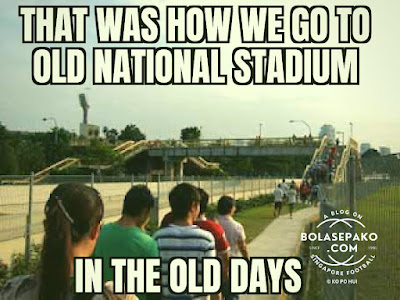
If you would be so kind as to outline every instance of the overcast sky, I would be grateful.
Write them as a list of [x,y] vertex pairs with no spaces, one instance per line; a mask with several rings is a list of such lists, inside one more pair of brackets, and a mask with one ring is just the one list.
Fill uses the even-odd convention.
[[[19,130],[47,130],[51,125],[40,120],[46,116],[56,117],[59,125],[77,133],[82,116],[78,100],[78,93],[86,92],[90,105],[89,119],[91,123],[120,129],[131,122],[143,130],[149,139],[159,139],[178,138],[181,127],[194,125],[202,126],[204,138],[252,138],[259,134],[259,122],[263,123],[263,136],[276,136],[303,135],[308,132],[305,126],[289,123],[289,119],[304,119],[311,125],[314,135],[323,124],[330,124],[349,135],[349,121],[354,122],[354,136],[362,142],[369,141],[374,147],[391,146],[393,151],[400,151],[400,98],[398,94],[400,61],[398,57],[400,43],[398,38],[400,2],[395,0],[379,1],[307,1],[307,5],[318,4],[370,5],[372,12],[372,39],[368,44],[360,45],[360,85],[354,86],[163,86],[90,86],[91,78],[82,86],[36,86],[31,79],[31,51],[37,45],[21,44],[21,20],[18,16],[18,5],[49,4],[123,4],[158,4],[163,17],[163,7],[173,1],[3,1],[0,13],[0,32],[2,39],[0,50],[0,96],[0,121],[10,129]],[[305,1],[232,1],[223,1],[224,4],[295,5]],[[96,40],[92,7],[91,16],[87,26],[88,44],[82,45],[89,54]],[[228,52],[239,45],[238,39],[233,36],[232,44],[222,49]],[[164,45],[164,31],[159,45]],[[87,70],[91,70],[90,55]],[[335,42],[326,45],[336,46]],[[288,42],[285,46],[294,46]],[[201,1],[205,4],[214,2]],[[233,24],[234,31],[238,24]],[[189,5],[192,1],[184,1]]]

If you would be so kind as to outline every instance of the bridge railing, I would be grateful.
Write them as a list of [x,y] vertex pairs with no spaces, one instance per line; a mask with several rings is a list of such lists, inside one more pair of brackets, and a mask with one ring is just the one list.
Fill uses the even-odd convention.
[[166,140],[154,141],[149,143],[149,149],[166,148],[164,147],[173,148],[187,148],[194,147],[198,148],[205,147],[261,147],[284,146],[301,146],[308,147],[312,146],[314,147],[320,144],[321,140],[317,138],[303,137],[276,137],[278,138],[236,139],[212,139],[190,140]]

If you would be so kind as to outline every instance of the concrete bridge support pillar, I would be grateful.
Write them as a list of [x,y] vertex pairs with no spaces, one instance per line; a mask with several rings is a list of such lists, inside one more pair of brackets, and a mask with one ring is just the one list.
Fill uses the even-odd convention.
[[183,179],[184,164],[188,160],[184,159],[178,158],[173,159],[169,158],[164,158],[164,174],[169,177],[171,181],[177,180],[182,181]]

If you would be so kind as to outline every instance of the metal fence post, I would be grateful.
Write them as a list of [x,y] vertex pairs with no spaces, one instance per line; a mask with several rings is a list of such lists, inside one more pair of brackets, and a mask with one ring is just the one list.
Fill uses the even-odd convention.
[[210,188],[210,193],[211,199],[211,203],[213,203],[213,181],[214,177],[212,176],[211,175]]
[[246,180],[243,180],[243,200],[245,200],[246,189],[245,185],[246,187]]
[[26,223],[25,244],[25,260],[27,263],[30,259],[31,249],[31,232],[32,212],[33,193],[34,177],[34,173],[32,172],[29,178],[29,196],[28,209],[28,213],[26,219]]
[[[349,159],[349,163],[348,166],[349,170],[348,175],[349,191],[350,213],[352,217],[354,215],[353,214],[356,210],[356,183],[355,156],[351,155]],[[353,285],[350,288],[350,300],[352,300],[356,299],[356,287],[357,286]],[[355,232],[355,226],[349,229],[353,236],[354,236]],[[350,277],[352,278],[356,278],[355,273]],[[354,241],[352,241],[352,246],[354,246]],[[355,267],[353,264],[352,268],[355,269]],[[353,263],[355,260],[355,258],[353,258]]]
[[94,188],[94,185],[95,179],[93,171],[91,174],[91,187]]
[[261,194],[261,177],[259,174],[259,182],[258,180],[259,184],[259,197]]
[[158,227],[159,221],[159,211],[160,193],[160,180],[161,182],[160,174],[158,174],[157,183],[157,197],[154,199],[155,201],[153,209],[153,215],[152,220]]
[[356,178],[355,161],[355,157],[352,155],[349,160],[349,191],[350,195],[349,196],[350,203],[350,208],[351,216],[356,210],[356,199],[355,201],[356,195]]
[[254,197],[253,196],[253,178],[251,178],[250,183],[251,183],[250,188],[250,198]]
[[236,199],[236,179],[234,179],[232,183],[233,185],[233,198]]

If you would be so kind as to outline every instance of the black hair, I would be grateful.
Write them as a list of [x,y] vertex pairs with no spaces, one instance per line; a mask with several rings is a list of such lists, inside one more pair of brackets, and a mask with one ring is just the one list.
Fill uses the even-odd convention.
[[181,219],[187,216],[188,213],[192,207],[196,203],[200,203],[200,194],[197,188],[191,184],[185,183],[181,183],[174,187],[171,191],[169,195],[169,201],[174,219]]
[[66,299],[69,292],[71,268],[70,264],[72,257],[72,246],[81,241],[84,237],[88,236],[93,228],[99,224],[103,217],[104,211],[103,202],[98,192],[94,189],[83,184],[75,183],[65,183],[57,186],[50,195],[45,207],[44,235],[43,248],[41,255],[39,299],[43,300]]
[[222,215],[226,215],[230,213],[232,209],[235,205],[235,201],[232,197],[228,196],[223,196],[219,199],[217,209],[219,214]]
[[149,189],[144,185],[136,185],[131,188],[127,193],[124,199],[122,214],[134,217],[138,216],[149,210],[154,207],[155,200]]
[[206,212],[208,203],[209,201],[209,196],[207,192],[205,192],[205,190],[201,188],[198,188],[198,189],[200,196],[200,214],[202,214]]

